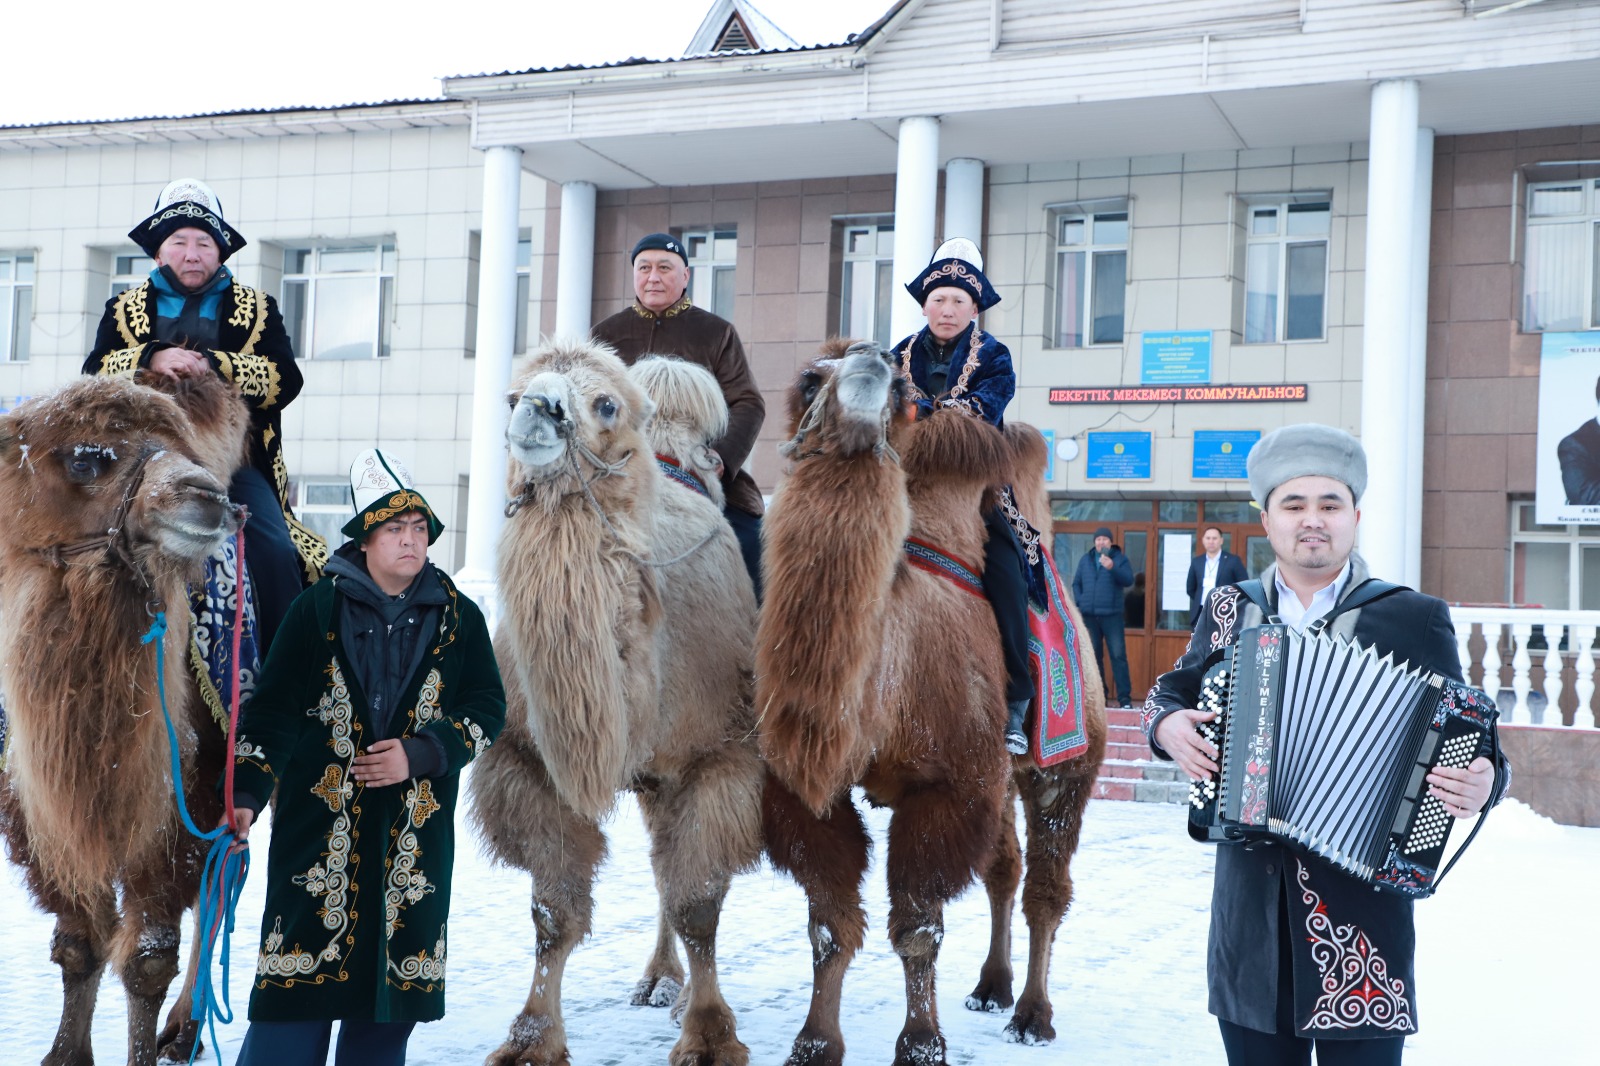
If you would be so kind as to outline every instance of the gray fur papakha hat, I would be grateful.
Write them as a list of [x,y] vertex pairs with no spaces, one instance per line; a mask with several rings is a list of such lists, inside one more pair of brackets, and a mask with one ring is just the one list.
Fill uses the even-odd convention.
[[1304,423],[1282,427],[1267,434],[1250,450],[1247,460],[1247,474],[1252,495],[1257,505],[1264,509],[1272,491],[1289,480],[1303,476],[1325,476],[1342,482],[1350,488],[1354,502],[1359,503],[1367,483],[1367,463],[1364,449],[1358,440],[1343,430],[1315,423]]

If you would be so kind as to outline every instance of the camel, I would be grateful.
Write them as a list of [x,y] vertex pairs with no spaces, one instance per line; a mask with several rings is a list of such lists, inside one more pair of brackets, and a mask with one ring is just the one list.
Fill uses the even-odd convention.
[[[888,847],[889,938],[904,964],[908,1012],[895,1046],[897,1066],[944,1063],[946,1046],[938,1024],[934,978],[945,904],[983,873],[993,906],[991,953],[968,1005],[983,1010],[1011,1006],[1010,914],[1022,864],[1011,804],[1020,793],[1029,827],[1024,911],[1031,935],[1027,980],[1006,1033],[1012,1040],[1042,1044],[1054,1037],[1046,981],[1054,935],[1073,895],[1069,865],[1105,746],[1105,713],[1096,679],[1085,679],[1087,752],[1045,771],[1028,756],[1012,759],[1002,748],[1005,681],[993,611],[978,589],[908,562],[908,538],[933,547],[973,575],[981,574],[985,535],[980,513],[1006,482],[1040,486],[1024,493],[1024,509],[1038,527],[1048,528],[1043,439],[1032,428],[1013,424],[1004,435],[983,421],[953,410],[910,423],[904,380],[876,346],[835,344],[803,371],[789,392],[792,468],[773,500],[764,528],[767,591],[757,636],[757,706],[762,752],[771,770],[763,798],[763,827],[772,863],[798,880],[809,898],[815,986],[809,1014],[792,1047],[789,1066],[837,1066],[845,1056],[838,1016],[843,976],[865,935],[860,883],[867,867],[868,837],[849,790],[859,783],[870,803],[893,808]],[[1085,674],[1094,669],[1079,620],[1079,651]]]
[[0,673],[11,730],[0,791],[0,830],[35,902],[57,918],[50,953],[63,972],[64,1008],[45,1066],[91,1064],[90,1026],[102,968],[109,963],[122,979],[128,1000],[128,1063],[149,1066],[162,1054],[186,1060],[198,1033],[188,1017],[192,975],[158,1039],[157,1013],[178,967],[179,920],[197,896],[206,844],[185,832],[176,808],[153,649],[140,644],[156,610],[166,610],[165,698],[180,740],[183,789],[198,825],[216,825],[222,810],[213,786],[222,768],[225,742],[186,667],[191,621],[187,584],[241,522],[225,488],[244,458],[249,412],[235,390],[213,375],[174,383],[141,373],[173,396],[124,378],[83,378],[0,416],[0,494],[14,509],[0,542],[0,615]]
[[[591,929],[593,878],[607,847],[599,824],[623,788],[637,793],[652,837],[652,858],[666,921],[687,950],[689,981],[680,998],[682,1032],[668,1059],[675,1066],[744,1066],[749,1056],[718,986],[715,949],[721,906],[732,877],[759,860],[762,768],[753,739],[751,644],[757,608],[732,532],[711,500],[668,481],[643,434],[654,405],[606,345],[560,340],[540,347],[514,379],[508,432],[510,515],[498,550],[498,579],[504,608],[495,646],[509,695],[506,729],[473,771],[471,816],[494,859],[532,873],[537,962],[529,996],[489,1066],[551,1066],[569,1061],[560,990],[566,958]],[[657,953],[639,986],[648,993],[669,968]]]

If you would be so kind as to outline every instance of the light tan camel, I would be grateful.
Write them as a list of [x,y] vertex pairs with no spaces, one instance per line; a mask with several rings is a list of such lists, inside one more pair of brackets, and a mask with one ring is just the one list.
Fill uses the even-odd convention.
[[[65,1006],[46,1066],[86,1066],[93,1061],[89,1032],[102,968],[109,963],[123,980],[128,1000],[128,1062],[140,1066],[157,1062],[157,1013],[178,966],[179,918],[196,897],[206,845],[183,830],[176,810],[153,649],[139,643],[156,610],[166,609],[165,697],[180,739],[184,791],[198,825],[216,825],[221,813],[214,786],[222,765],[224,743],[186,668],[190,627],[187,582],[240,522],[225,493],[229,478],[243,459],[248,410],[232,388],[210,375],[175,385],[176,398],[126,379],[84,378],[0,416],[0,497],[7,501],[8,522],[0,539],[0,678],[12,731],[0,791],[0,829],[36,903],[57,918],[50,954],[62,971]],[[186,1059],[193,1032],[186,988],[166,1027],[181,1043],[170,1050]]]
[[510,515],[499,549],[498,578],[504,608],[496,646],[508,693],[507,723],[500,740],[474,768],[472,816],[495,858],[532,873],[537,968],[528,998],[504,1042],[487,1060],[494,1066],[551,1066],[569,1061],[560,997],[565,960],[592,925],[592,883],[606,846],[599,823],[622,788],[634,791],[646,813],[663,912],[687,950],[689,974],[681,1036],[669,1057],[674,1066],[743,1066],[749,1058],[717,982],[715,947],[720,908],[731,878],[759,858],[761,766],[752,735],[750,659],[756,604],[731,530],[712,501],[666,480],[643,433],[654,406],[604,345],[570,342],[547,345],[533,355],[512,384]]
[[[793,468],[776,495],[765,524],[766,597],[757,638],[757,696],[762,748],[773,773],[764,793],[763,823],[770,858],[806,888],[815,979],[810,1011],[789,1055],[790,1066],[837,1066],[845,1057],[838,1017],[844,972],[865,935],[859,886],[867,865],[868,836],[848,790],[859,782],[871,802],[894,809],[888,849],[889,937],[904,963],[908,1011],[895,1047],[897,1066],[929,1066],[946,1061],[933,987],[945,905],[987,869],[996,912],[991,960],[972,1004],[983,1009],[1010,998],[1009,917],[1019,866],[1016,830],[1006,804],[1020,789],[1029,825],[1029,869],[1023,907],[1033,936],[1028,982],[1008,1030],[1013,1039],[1045,1043],[1053,1034],[1045,985],[1051,942],[1072,895],[1068,865],[1106,741],[1097,678],[1085,680],[1088,752],[1044,772],[1026,757],[1012,761],[1002,746],[1005,681],[994,614],[978,587],[986,539],[981,514],[1001,484],[1043,482],[1043,444],[1035,430],[1014,425],[1005,436],[982,420],[951,410],[909,423],[905,381],[876,346],[861,345],[810,365],[790,390]],[[908,540],[935,549],[955,567],[910,565]],[[1033,494],[1034,521],[1047,523]]]

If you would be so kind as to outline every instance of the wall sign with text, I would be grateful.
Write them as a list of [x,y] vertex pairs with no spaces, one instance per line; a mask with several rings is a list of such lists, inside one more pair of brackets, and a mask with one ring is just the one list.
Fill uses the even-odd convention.
[[1300,402],[1308,400],[1308,385],[1294,384],[1138,386],[1076,387],[1051,387],[1047,401],[1053,405],[1183,403]]
[[1194,434],[1191,477],[1197,479],[1246,480],[1246,465],[1249,452],[1262,436],[1260,430],[1196,430]]
[[1210,381],[1212,364],[1211,335],[1210,331],[1182,331],[1176,332],[1142,334],[1141,369],[1141,384],[1167,384],[1206,383]]
[[1146,431],[1125,431],[1121,432],[1088,432],[1087,437],[1086,462],[1086,478],[1090,480],[1151,480],[1153,433]]

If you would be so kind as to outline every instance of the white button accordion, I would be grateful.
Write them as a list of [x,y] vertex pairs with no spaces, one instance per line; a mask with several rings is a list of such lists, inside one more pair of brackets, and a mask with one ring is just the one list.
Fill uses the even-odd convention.
[[1339,637],[1272,624],[1247,629],[1203,678],[1197,709],[1218,712],[1217,720],[1199,725],[1201,734],[1219,748],[1220,773],[1212,780],[1190,785],[1189,834],[1197,840],[1221,844],[1273,838],[1317,855],[1375,887],[1418,898],[1433,894],[1453,818],[1427,790],[1426,775],[1435,766],[1464,768],[1486,744],[1498,711],[1488,694],[1431,672],[1412,669]]

